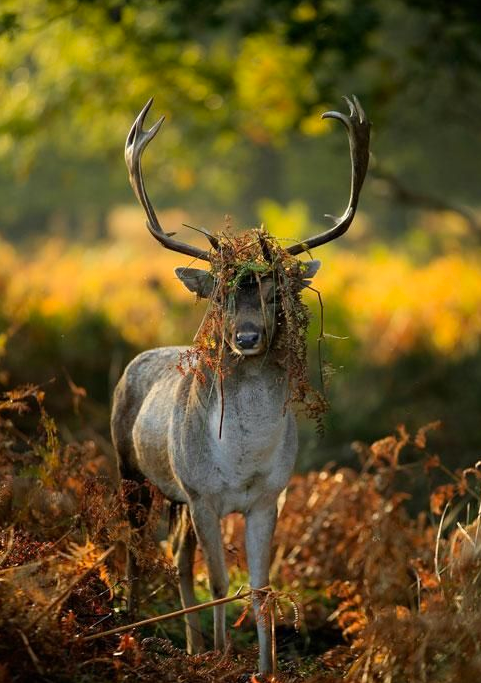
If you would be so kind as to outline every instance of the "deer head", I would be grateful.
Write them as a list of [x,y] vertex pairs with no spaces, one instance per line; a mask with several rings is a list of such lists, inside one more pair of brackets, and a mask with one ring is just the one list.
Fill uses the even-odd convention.
[[[262,354],[271,344],[277,330],[281,312],[276,304],[276,283],[274,277],[266,274],[262,277],[251,275],[239,278],[232,296],[221,300],[227,305],[224,317],[224,335],[231,349],[237,354],[246,356]],[[296,256],[335,239],[346,232],[354,217],[360,193],[368,167],[370,125],[358,100],[354,95],[352,101],[345,97],[349,110],[349,115],[333,111],[324,113],[321,118],[334,118],[340,120],[347,129],[350,147],[351,167],[351,189],[349,203],[343,215],[339,218],[331,217],[335,223],[330,229],[288,247],[285,251],[291,256]],[[131,185],[147,216],[147,227],[151,233],[164,247],[213,264],[219,256],[222,246],[220,238],[202,230],[210,244],[209,252],[174,239],[175,233],[167,233],[162,229],[146,191],[142,174],[141,159],[144,149],[156,134],[164,121],[164,116],[148,130],[143,131],[143,123],[152,104],[152,97],[137,117],[127,137],[125,149],[125,157]],[[215,275],[211,272],[193,268],[177,268],[176,274],[186,287],[200,297],[210,299],[215,303],[221,299],[216,283]],[[303,276],[306,285],[316,273],[320,264],[317,260],[305,264]],[[260,236],[260,243],[266,262],[270,259]]]
[[[232,351],[236,354],[244,356],[252,356],[262,354],[271,346],[281,322],[282,313],[278,288],[274,275],[257,276],[251,273],[240,279],[235,285],[228,296],[223,318],[224,322],[224,337]],[[216,281],[211,272],[192,268],[177,268],[175,272],[177,276],[189,290],[201,298],[213,299],[213,303],[222,306],[225,298],[216,288]],[[320,266],[320,261],[315,260],[306,263],[302,273],[301,287],[308,286]]]

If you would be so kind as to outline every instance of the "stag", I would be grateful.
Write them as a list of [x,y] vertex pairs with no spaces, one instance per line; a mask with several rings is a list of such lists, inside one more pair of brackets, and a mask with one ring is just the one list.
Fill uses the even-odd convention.
[[[276,362],[273,339],[282,325],[282,316],[275,301],[273,278],[265,275],[260,281],[240,280],[236,289],[234,306],[225,315],[225,344],[222,351],[223,383],[210,368],[203,368],[204,381],[194,372],[179,372],[179,357],[188,347],[159,348],[141,353],[128,365],[115,390],[111,422],[113,442],[117,453],[121,478],[142,482],[147,478],[171,502],[180,506],[181,514],[174,535],[174,558],[178,570],[182,607],[194,606],[193,562],[196,545],[200,544],[208,572],[210,589],[214,600],[225,597],[228,590],[228,576],[221,533],[221,519],[235,510],[245,516],[245,545],[257,624],[261,673],[272,672],[272,634],[268,614],[260,615],[263,599],[256,589],[265,589],[269,584],[271,542],[276,524],[278,499],[287,484],[293,468],[297,450],[297,430],[294,415],[286,405],[287,382],[284,369]],[[351,113],[325,112],[323,118],[339,119],[347,129],[351,159],[351,192],[347,208],[330,229],[288,247],[290,256],[299,255],[337,238],[347,231],[354,217],[368,164],[370,125],[357,99],[346,99]],[[152,103],[152,98],[137,117],[126,139],[125,155],[131,185],[147,216],[147,229],[164,247],[211,264],[219,248],[219,238],[207,233],[210,244],[209,251],[176,240],[162,229],[145,189],[141,165],[142,152],[163,124],[163,117],[148,130],[143,131],[143,124]],[[189,291],[207,299],[217,296],[213,272],[192,268],[177,268],[175,273]],[[187,651],[194,654],[204,649],[198,614],[194,612],[185,615]],[[226,643],[224,603],[214,607],[214,648],[224,651]],[[309,261],[304,267],[303,275],[306,286],[319,267],[319,261]],[[130,575],[132,582],[138,574],[135,557],[130,559]],[[222,431],[218,427],[222,414]]]

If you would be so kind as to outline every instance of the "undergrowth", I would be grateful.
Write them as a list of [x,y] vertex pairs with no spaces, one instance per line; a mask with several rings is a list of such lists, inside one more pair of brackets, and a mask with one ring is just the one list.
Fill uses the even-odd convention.
[[[478,506],[480,468],[449,472],[427,448],[427,434],[433,423],[411,437],[404,429],[371,445],[355,444],[360,470],[328,468],[305,476],[293,476],[279,521],[273,551],[272,582],[280,591],[276,614],[280,661],[277,680],[334,683],[412,683],[462,683],[481,679],[481,614],[480,610],[481,534]],[[43,392],[33,385],[4,394],[0,400],[0,515],[0,681],[194,681],[256,681],[256,647],[237,635],[254,631],[253,615],[240,603],[230,622],[231,651],[190,656],[177,646],[181,621],[169,621],[87,641],[84,637],[130,623],[125,612],[125,543],[134,551],[145,568],[143,616],[179,609],[176,594],[177,576],[166,544],[159,544],[159,520],[164,502],[158,497],[149,515],[139,508],[144,533],[131,535],[126,521],[127,499],[133,492],[126,485],[117,487],[115,467],[93,442],[63,444],[43,406]],[[245,576],[241,517],[233,515],[225,521],[224,534],[231,576]],[[406,509],[408,494],[398,489],[407,476],[431,482],[430,511],[411,518]],[[22,429],[27,411],[38,415],[38,433]],[[196,562],[197,581],[204,582],[205,572],[199,555]]]

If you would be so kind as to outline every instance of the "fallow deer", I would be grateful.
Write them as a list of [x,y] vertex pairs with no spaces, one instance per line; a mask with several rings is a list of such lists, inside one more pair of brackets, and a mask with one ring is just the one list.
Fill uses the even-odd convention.
[[[195,604],[193,581],[193,561],[196,544],[200,544],[207,568],[213,600],[226,596],[229,583],[219,520],[235,510],[245,516],[245,543],[252,590],[269,585],[271,542],[277,519],[277,502],[291,475],[297,451],[297,429],[293,413],[286,406],[287,383],[285,372],[276,361],[272,342],[283,319],[272,294],[276,284],[267,276],[258,281],[240,280],[235,293],[235,306],[226,315],[226,343],[223,348],[222,362],[226,369],[222,383],[209,368],[203,368],[204,382],[193,372],[179,373],[179,357],[187,347],[159,348],[141,353],[127,367],[115,390],[111,422],[113,442],[118,456],[121,476],[126,479],[149,480],[171,501],[184,506],[175,541],[175,558],[180,580],[180,596],[184,608]],[[339,119],[348,131],[351,161],[351,190],[349,203],[342,217],[329,230],[286,248],[291,256],[296,256],[328,242],[344,234],[353,220],[368,164],[370,125],[357,99],[346,99],[351,114],[327,111],[322,117]],[[141,166],[141,155],[162,124],[164,117],[145,132],[143,124],[152,103],[152,98],[137,117],[127,137],[125,154],[131,185],[147,216],[147,228],[165,248],[208,262],[219,247],[219,239],[209,233],[210,251],[177,241],[162,229],[145,189]],[[211,272],[192,268],[177,268],[176,275],[188,289],[204,299],[215,296],[215,279]],[[258,596],[254,601],[257,623],[261,673],[271,672],[271,631],[268,614],[259,619],[261,600]],[[204,648],[198,615],[190,612],[186,617],[187,651],[197,652]],[[214,607],[214,647],[223,651],[226,643],[224,604]],[[304,276],[307,284],[320,265],[317,260],[305,264]]]

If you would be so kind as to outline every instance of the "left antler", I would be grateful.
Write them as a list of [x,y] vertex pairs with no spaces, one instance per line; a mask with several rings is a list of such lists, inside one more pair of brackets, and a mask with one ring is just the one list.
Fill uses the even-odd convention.
[[351,191],[349,203],[342,217],[333,219],[337,222],[333,227],[320,234],[287,248],[288,252],[293,255],[297,255],[333,240],[345,233],[353,220],[356,210],[361,189],[367,172],[369,157],[370,124],[357,98],[353,94],[353,101],[345,97],[350,110],[350,116],[334,111],[325,112],[321,118],[334,118],[340,120],[348,130],[352,171],[351,176]]

